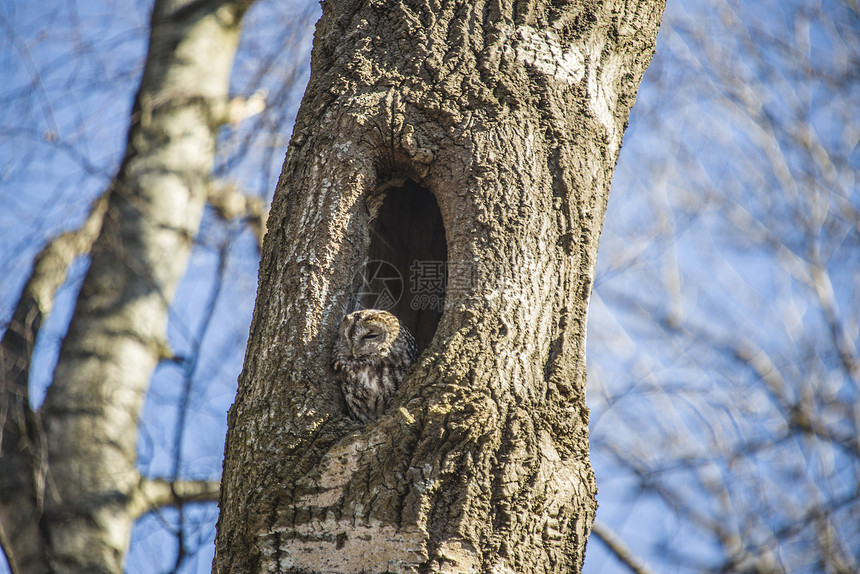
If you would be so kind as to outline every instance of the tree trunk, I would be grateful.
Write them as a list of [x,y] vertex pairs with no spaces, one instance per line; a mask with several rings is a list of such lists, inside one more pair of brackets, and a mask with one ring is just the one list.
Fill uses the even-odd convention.
[[[457,3],[327,0],[316,32],[311,78],[298,118],[268,223],[256,310],[238,396],[230,414],[215,561],[215,572],[579,572],[596,507],[596,488],[588,456],[588,415],[585,403],[585,327],[598,243],[611,181],[630,107],[653,51],[663,1],[558,3],[546,1]],[[350,420],[329,361],[338,323],[356,304],[381,277],[363,262],[382,256],[404,283],[397,305],[383,298],[426,348],[382,418],[365,425]],[[445,289],[436,280],[441,262],[448,271]],[[441,320],[433,304],[445,301]]]
[[42,317],[76,252],[68,250],[73,242],[56,243],[36,265],[3,342],[0,365],[3,369],[3,438],[0,462],[0,518],[3,549],[14,573],[73,572],[122,572],[133,523],[149,507],[149,495],[165,490],[142,479],[135,466],[138,417],[155,365],[166,356],[165,330],[169,306],[184,271],[205,203],[214,156],[216,130],[226,117],[229,78],[240,29],[241,17],[250,2],[159,0],[154,6],[148,58],[134,108],[126,154],[106,201],[101,201],[86,227],[100,228],[91,253],[91,261],[44,405],[37,414],[30,409],[26,385],[31,351]]

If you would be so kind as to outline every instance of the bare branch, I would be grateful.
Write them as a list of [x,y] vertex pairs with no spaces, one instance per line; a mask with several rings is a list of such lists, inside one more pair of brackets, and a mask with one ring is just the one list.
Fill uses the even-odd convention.
[[230,100],[228,108],[228,116],[227,121],[234,127],[245,120],[261,113],[265,110],[267,106],[266,99],[268,94],[267,90],[261,89],[256,92],[246,99],[244,96],[236,96]]
[[104,193],[94,204],[87,219],[80,228],[63,233],[46,245],[37,257],[12,317],[0,343],[0,493],[0,509],[4,518],[0,539],[12,571],[44,563],[45,558],[40,542],[37,517],[42,513],[44,489],[47,479],[45,438],[40,416],[32,411],[29,400],[29,372],[37,335],[46,315],[50,312],[56,291],[65,281],[68,269],[75,259],[89,251],[100,229],[107,204],[108,193]]
[[613,530],[599,519],[595,519],[592,528],[592,532],[610,551],[617,559],[630,569],[635,574],[653,574],[653,571],[637,556],[633,552]]
[[220,489],[220,481],[184,480],[169,481],[164,479],[153,479],[143,478],[130,504],[129,511],[133,517],[139,517],[146,513],[158,508],[181,505],[190,502],[217,502]]
[[262,244],[262,240],[265,233],[268,210],[262,198],[245,195],[238,190],[234,184],[223,182],[219,185],[215,184],[210,186],[207,199],[209,204],[223,221],[228,221],[241,218],[246,220],[257,238],[258,249]]
[[[47,244],[36,258],[32,272],[24,287],[23,291],[0,345],[0,367],[4,375],[1,383],[6,393],[13,393],[20,398],[28,397],[27,380],[33,349],[41,324],[52,308],[54,295],[65,280],[69,266],[81,255],[88,253],[100,229],[107,206],[108,192],[95,201],[87,219],[80,228],[63,233]],[[0,420],[5,421],[6,411],[0,412]]]

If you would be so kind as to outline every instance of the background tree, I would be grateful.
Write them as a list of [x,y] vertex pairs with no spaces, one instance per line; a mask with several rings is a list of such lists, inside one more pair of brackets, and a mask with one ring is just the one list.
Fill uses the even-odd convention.
[[858,354],[860,212],[858,134],[860,111],[860,13],[856,2],[686,3],[683,9],[667,12],[659,53],[634,112],[613,192],[590,324],[592,443],[604,520],[613,524],[623,540],[663,571],[794,572],[856,572],[860,566],[860,480]]
[[[846,437],[856,437],[857,386],[843,365],[857,339],[857,209],[858,26],[856,3],[847,0],[751,3],[680,0],[668,5],[654,61],[645,77],[618,162],[589,318],[589,390],[591,453],[599,490],[596,528],[586,555],[585,572],[630,572],[618,558],[662,572],[768,570],[770,563],[787,572],[857,571],[857,460]],[[0,325],[8,325],[36,255],[54,235],[83,226],[93,200],[110,184],[122,161],[132,104],[143,68],[151,4],[123,0],[0,4],[0,59],[4,73],[0,98]],[[186,273],[168,313],[168,342],[177,360],[162,361],[155,371],[139,422],[137,468],[144,477],[214,480],[220,476],[226,410],[233,400],[248,331],[259,254],[241,196],[225,193],[205,210]],[[264,199],[274,190],[300,92],[306,84],[308,37],[319,15],[317,2],[259,2],[248,12],[230,88],[261,113],[220,128],[214,170],[221,190]],[[210,571],[216,509],[213,502],[161,507],[143,515],[133,528],[128,572]],[[88,257],[73,262],[35,341],[29,375],[31,406],[38,409],[49,384]],[[817,248],[819,291],[809,279]]]
[[[121,572],[135,519],[152,508],[214,495],[218,482],[181,482],[177,472],[168,480],[152,480],[140,474],[136,464],[137,424],[153,371],[160,360],[174,360],[165,338],[169,307],[185,269],[210,189],[217,128],[239,110],[228,101],[229,81],[246,2],[176,2],[166,0],[153,6],[148,56],[134,106],[126,151],[118,172],[105,193],[95,203],[83,226],[50,242],[38,256],[0,344],[0,370],[3,397],[0,472],[0,542],[12,572]],[[50,385],[40,409],[33,410],[29,397],[30,362],[38,332],[71,263],[83,253],[91,258]]]

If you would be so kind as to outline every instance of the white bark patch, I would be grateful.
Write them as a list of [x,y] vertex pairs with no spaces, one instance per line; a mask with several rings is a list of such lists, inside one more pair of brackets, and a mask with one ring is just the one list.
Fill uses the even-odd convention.
[[562,541],[564,529],[559,522],[566,513],[566,505],[571,501],[582,495],[582,484],[571,465],[565,462],[560,456],[554,446],[552,438],[545,430],[540,436],[540,445],[541,461],[539,466],[535,491],[538,492],[541,484],[547,494],[548,507],[543,513],[544,521],[542,527],[542,536],[546,540]]
[[604,54],[605,42],[590,45],[588,50],[589,70],[587,85],[589,108],[600,123],[606,128],[608,137],[608,149],[611,157],[616,157],[620,147],[621,139],[620,126],[615,120],[613,111],[616,107],[618,98],[617,89],[618,80],[624,69],[624,60],[615,53]]
[[359,466],[360,458],[367,449],[369,443],[365,440],[358,439],[345,442],[340,445],[334,447],[321,463],[324,469],[319,480],[317,492],[302,497],[297,500],[297,505],[308,507],[330,507],[337,503],[345,487]]
[[538,30],[529,26],[520,26],[517,31],[520,41],[517,45],[515,57],[539,71],[560,81],[572,84],[580,82],[585,74],[585,56],[579,48],[573,46],[563,47],[554,30]]
[[[427,560],[427,532],[415,527],[399,528],[365,516],[365,508],[352,506],[347,513],[350,519],[336,520],[329,511],[325,518],[288,526],[281,526],[262,534],[258,544],[264,560],[263,571],[278,572],[293,568],[325,574],[349,574],[367,572],[415,573],[419,565]],[[362,465],[366,465],[368,453],[388,440],[378,433],[370,436],[356,436],[345,440],[330,451],[321,463],[322,473],[315,481],[315,491],[298,499],[295,505],[320,510],[338,505],[345,488]]]
[[280,536],[267,535],[261,539],[260,548],[263,560],[262,571],[279,572],[294,568],[324,574],[351,574],[383,572],[410,574],[417,572],[417,566],[426,560],[425,542],[427,534],[412,530],[400,529],[372,521],[366,525],[355,525],[352,520],[341,521],[327,519],[275,530]]
[[609,149],[612,155],[616,155],[620,147],[620,132],[613,113],[617,103],[616,82],[624,67],[623,59],[612,54],[604,54],[606,46],[604,41],[581,47],[577,46],[563,46],[556,32],[551,29],[541,30],[528,26],[520,26],[515,30],[504,31],[509,37],[515,34],[519,39],[515,49],[506,43],[505,50],[507,57],[514,57],[536,70],[561,82],[576,84],[586,78],[589,100],[589,107],[597,119],[607,130],[609,137]]
[[516,574],[515,570],[506,564],[500,563],[496,563],[491,567],[490,572],[492,574]]
[[436,552],[439,557],[444,559],[436,571],[442,574],[478,574],[481,570],[481,561],[474,551],[467,546],[457,541],[448,541],[441,544]]

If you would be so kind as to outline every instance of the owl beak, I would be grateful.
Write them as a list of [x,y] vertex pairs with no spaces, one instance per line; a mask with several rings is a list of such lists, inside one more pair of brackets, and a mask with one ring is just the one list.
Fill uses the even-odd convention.
[[356,352],[354,347],[351,347],[350,349],[352,358],[355,358],[356,356]]

